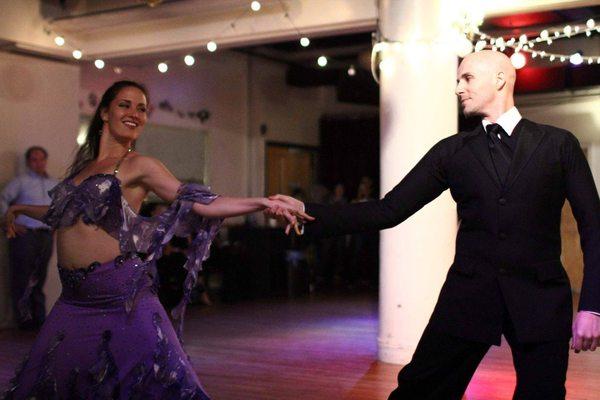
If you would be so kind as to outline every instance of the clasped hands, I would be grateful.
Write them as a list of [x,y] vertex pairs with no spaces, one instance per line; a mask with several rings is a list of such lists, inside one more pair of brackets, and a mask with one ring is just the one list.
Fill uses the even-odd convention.
[[305,213],[304,203],[292,197],[279,194],[268,197],[268,207],[264,210],[264,214],[269,217],[274,218],[287,223],[285,231],[286,235],[288,235],[292,228],[300,236],[302,233],[301,226],[306,222],[315,220],[313,219],[315,218]]
[[0,218],[0,228],[6,232],[6,237],[9,239],[17,237],[22,235],[26,232],[26,228],[24,226],[20,225],[15,222],[16,218],[19,213],[17,207],[18,206],[11,205],[4,216]]

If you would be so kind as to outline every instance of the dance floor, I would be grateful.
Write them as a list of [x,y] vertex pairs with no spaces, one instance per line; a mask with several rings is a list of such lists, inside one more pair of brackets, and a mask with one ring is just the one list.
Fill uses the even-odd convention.
[[[185,346],[206,389],[215,400],[283,400],[296,399],[319,400],[372,400],[385,399],[394,386],[399,366],[376,361],[377,303],[373,297],[354,296],[256,302],[240,304],[190,308],[186,324]],[[509,349],[505,343],[500,347],[493,347],[482,362],[464,397],[469,400],[490,400],[511,399],[515,379]],[[567,386],[567,400],[600,400],[600,351],[571,354]],[[35,335],[6,330],[0,332],[0,387],[12,376],[14,367],[28,350]]]

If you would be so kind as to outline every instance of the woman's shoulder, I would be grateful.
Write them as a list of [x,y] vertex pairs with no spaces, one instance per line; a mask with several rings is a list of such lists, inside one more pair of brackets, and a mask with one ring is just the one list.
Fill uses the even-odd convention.
[[129,170],[138,172],[143,174],[146,173],[151,173],[157,169],[157,168],[164,169],[164,165],[161,161],[156,158],[133,151],[127,158],[123,164]]

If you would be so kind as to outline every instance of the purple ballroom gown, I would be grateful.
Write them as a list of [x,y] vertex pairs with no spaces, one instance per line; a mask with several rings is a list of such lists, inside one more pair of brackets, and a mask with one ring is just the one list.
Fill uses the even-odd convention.
[[[193,202],[209,204],[217,197],[206,187],[195,184],[182,184],[177,193],[177,198],[166,211],[156,217],[148,218],[137,215],[122,196],[119,178],[110,174],[97,174],[89,177],[76,187],[69,177],[49,192],[53,202],[43,220],[54,229],[73,225],[81,218],[84,223],[98,226],[119,241],[121,253],[114,261],[92,264],[86,268],[69,270],[59,267],[62,293],[47,318],[27,358],[18,369],[2,399],[72,400],[79,399],[209,399],[201,385],[180,342],[184,311],[202,263],[208,255],[210,245],[222,221],[200,217],[192,211]],[[183,301],[171,312],[177,327],[177,334],[157,297],[155,288],[156,274],[155,260],[159,258],[165,245],[174,236],[190,236],[194,237],[188,253],[187,270]]]

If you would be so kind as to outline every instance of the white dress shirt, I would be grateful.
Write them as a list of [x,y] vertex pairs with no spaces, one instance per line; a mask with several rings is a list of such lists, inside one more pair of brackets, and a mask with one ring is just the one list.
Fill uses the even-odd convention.
[[[499,126],[500,125],[509,136],[513,133],[514,129],[518,123],[522,118],[520,113],[515,106],[513,106],[499,117],[496,122]],[[484,118],[482,122],[484,129],[485,130],[488,125],[492,124],[492,122]]]
[[[50,205],[51,200],[47,192],[59,182],[52,177],[39,175],[28,169],[28,172],[15,178],[9,182],[0,194],[0,215],[4,216],[9,206],[13,204],[40,205]],[[48,226],[39,221],[24,215],[19,215],[16,220],[16,223],[24,226],[30,229],[38,229],[40,228],[49,229]]]

